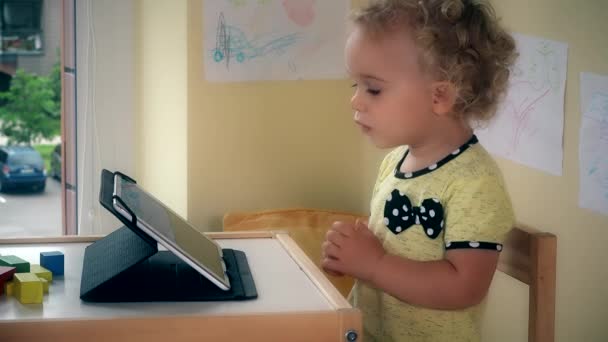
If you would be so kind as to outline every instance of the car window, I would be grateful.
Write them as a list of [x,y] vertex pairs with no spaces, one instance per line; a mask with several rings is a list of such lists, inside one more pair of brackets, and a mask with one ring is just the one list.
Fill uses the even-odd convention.
[[14,166],[27,165],[39,165],[43,162],[39,154],[35,152],[25,152],[21,153],[17,153],[9,156],[9,164]]
[[0,162],[2,163],[6,163],[6,159],[7,155],[6,152],[2,151],[0,151]]

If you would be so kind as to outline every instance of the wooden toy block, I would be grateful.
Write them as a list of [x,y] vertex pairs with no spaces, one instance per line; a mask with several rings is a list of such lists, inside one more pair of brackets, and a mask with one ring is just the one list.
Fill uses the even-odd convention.
[[49,282],[44,278],[39,278],[43,286],[43,294],[48,294],[49,292]]
[[39,278],[43,278],[47,280],[48,282],[52,282],[52,272],[49,270],[39,265],[35,264],[31,264],[30,267],[30,273],[36,274]]
[[14,267],[0,266],[0,281],[8,281],[12,279],[14,274],[16,273],[16,268]]
[[4,291],[7,296],[13,296],[14,294],[14,281],[9,281],[5,283],[3,289],[4,287]]
[[13,278],[13,276],[16,272],[16,268],[12,267],[0,266],[0,294],[1,296],[4,290],[4,284]]
[[0,256],[0,266],[16,267],[16,273],[28,273],[30,270],[30,263],[16,256],[12,255],[9,255],[5,256]]
[[53,275],[57,276],[58,275],[64,275],[64,254],[58,251],[51,251],[49,252],[40,252],[40,265],[45,268],[51,271]]
[[31,273],[16,273],[14,276],[15,287],[14,289],[15,297],[23,304],[37,304],[42,303],[43,297],[43,286],[41,281],[35,274]]

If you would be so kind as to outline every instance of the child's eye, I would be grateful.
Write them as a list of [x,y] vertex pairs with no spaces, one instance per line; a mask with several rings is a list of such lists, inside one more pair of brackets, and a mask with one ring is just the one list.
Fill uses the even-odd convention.
[[370,88],[366,91],[373,96],[376,96],[380,94],[381,92],[381,90],[377,89],[372,89]]
[[[381,90],[380,89],[376,89],[368,87],[367,86],[366,92],[373,96],[376,96],[380,94],[381,92]],[[359,86],[358,83],[355,83],[351,85],[353,88],[357,88]]]

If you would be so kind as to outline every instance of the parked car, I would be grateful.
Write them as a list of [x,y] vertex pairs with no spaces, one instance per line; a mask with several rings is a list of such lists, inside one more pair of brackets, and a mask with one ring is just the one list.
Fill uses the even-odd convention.
[[54,149],[51,155],[50,164],[49,176],[54,178],[58,180],[61,180],[61,161],[62,163],[61,154],[61,144],[58,144]]
[[47,177],[43,159],[38,151],[28,146],[10,146],[6,147],[0,147],[0,192],[5,191],[10,188],[31,187],[41,192],[45,190]]

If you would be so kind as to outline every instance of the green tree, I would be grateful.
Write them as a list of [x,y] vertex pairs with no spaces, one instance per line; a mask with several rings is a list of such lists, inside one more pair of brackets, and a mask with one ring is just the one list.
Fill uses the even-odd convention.
[[39,76],[19,69],[11,81],[10,89],[5,92],[0,92],[0,99],[4,104],[0,109],[0,133],[8,138],[9,144],[25,143],[30,145],[40,139],[50,139],[60,134],[60,109],[61,89],[59,63],[55,64],[49,76]]

